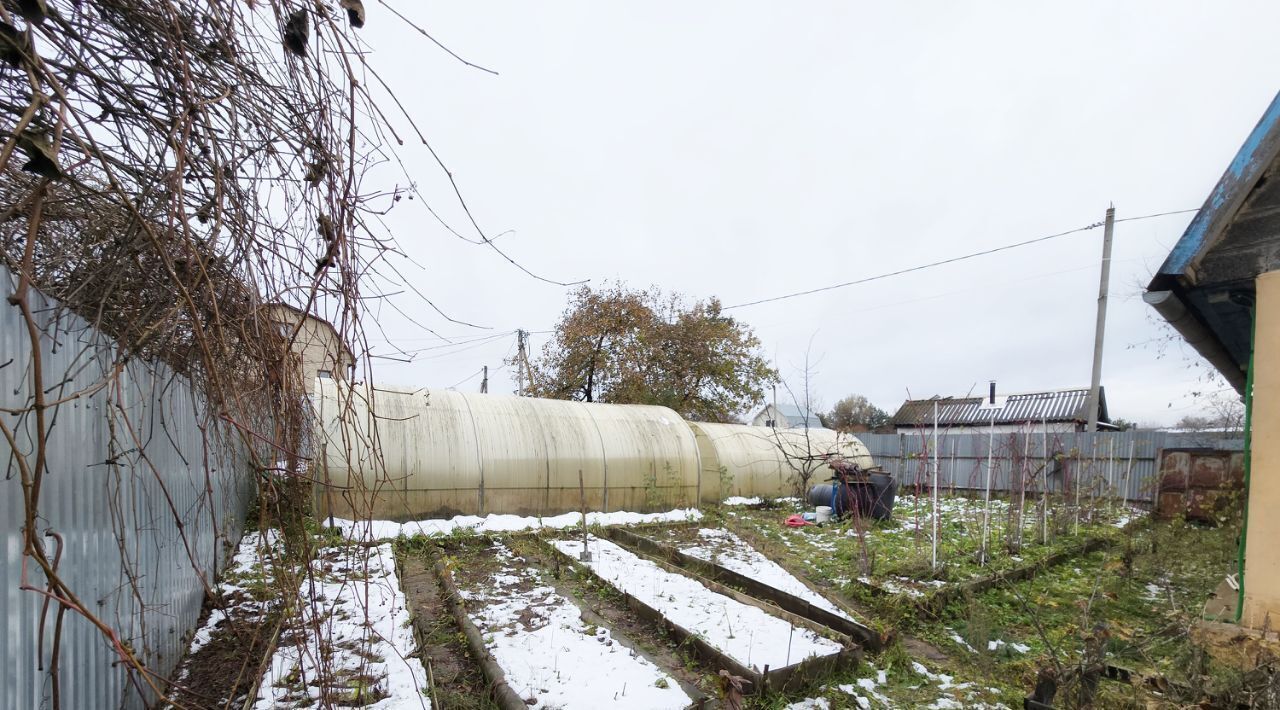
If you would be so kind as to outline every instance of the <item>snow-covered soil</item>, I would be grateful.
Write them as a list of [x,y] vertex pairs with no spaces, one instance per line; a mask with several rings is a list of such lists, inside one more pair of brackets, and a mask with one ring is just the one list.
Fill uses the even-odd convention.
[[[587,563],[595,573],[621,591],[634,597],[747,667],[761,669],[767,665],[775,669],[796,664],[810,657],[831,655],[842,651],[841,645],[806,628],[797,627],[754,606],[745,604],[711,590],[691,578],[668,572],[653,562],[639,557],[611,542],[590,536],[587,543],[591,558]],[[576,559],[580,556],[583,543],[577,539],[552,542],[559,550]]]
[[301,612],[300,628],[283,629],[277,647],[263,678],[255,709],[315,707],[322,695],[332,704],[385,709],[429,708],[426,674],[419,659],[409,657],[415,646],[404,597],[400,589],[390,544],[373,547],[353,546],[322,548],[311,564],[311,572],[297,593]]
[[[721,505],[728,506],[753,506],[762,504],[766,499],[757,496],[753,497],[732,496],[722,500]],[[791,504],[798,503],[800,499],[793,497],[784,497],[771,499],[774,503],[783,504]]]
[[1147,511],[1135,506],[1127,506],[1118,511],[1115,518],[1111,523],[1114,527],[1122,529],[1128,527],[1131,522],[1142,518],[1148,515]]
[[677,544],[677,549],[693,557],[714,563],[791,595],[805,600],[814,605],[846,619],[853,620],[849,615],[829,600],[811,589],[784,568],[755,549],[729,530],[702,528],[697,531],[699,542]]
[[215,607],[193,637],[188,654],[193,655],[209,643],[215,633],[232,617],[252,625],[266,615],[269,610],[280,602],[276,599],[265,598],[264,590],[269,589],[272,566],[270,560],[279,556],[281,549],[278,533],[272,529],[264,535],[257,532],[248,532],[243,535],[233,558],[213,592],[223,601],[222,608]]
[[[401,523],[384,520],[353,520],[333,518],[333,526],[340,529],[348,538],[358,540],[389,540],[402,535],[409,537],[416,535],[432,536],[445,535],[464,530],[479,533],[498,533],[542,529],[562,529],[582,525],[581,513],[566,513],[561,515],[546,517],[531,517],[503,514],[480,516],[463,515],[448,519],[431,519]],[[620,511],[606,513],[588,512],[585,517],[588,526],[632,525],[646,523],[698,521],[703,517],[698,509],[688,508],[656,513],[639,513]]]
[[865,576],[858,576],[858,581],[866,585],[878,588],[890,594],[901,595],[914,599],[924,598],[929,591],[946,586],[947,582],[940,580],[917,580],[902,576],[885,577],[877,581]]
[[207,616],[196,630],[171,686],[168,699],[174,706],[187,706],[196,701],[213,706],[231,705],[242,706],[253,686],[253,679],[227,678],[245,662],[261,660],[282,601],[274,591],[284,546],[275,530],[262,534],[250,531],[243,535],[232,558],[211,590],[212,603]]
[[731,496],[723,500],[721,504],[727,506],[735,506],[758,505],[762,503],[763,499],[759,497],[753,497]]
[[787,705],[784,710],[832,710],[836,708],[858,708],[862,710],[917,707],[939,710],[966,708],[1007,709],[1003,704],[989,700],[989,695],[970,683],[955,683],[952,676],[932,672],[921,663],[913,663],[908,679],[898,679],[895,691],[908,693],[913,698],[908,703],[890,696],[890,679],[889,672],[869,664],[867,670],[871,674],[852,683],[825,686],[820,689],[821,695],[800,700]]
[[[987,651],[992,652],[998,652],[1006,648],[1021,655],[1030,652],[1030,646],[1017,642],[1009,642],[999,639],[992,639],[987,641]],[[950,627],[945,627],[945,630],[952,641],[957,645],[971,653],[978,653],[978,649],[973,646],[960,634]]]
[[504,671],[508,685],[531,705],[538,708],[591,709],[604,707],[645,709],[682,708],[693,703],[674,678],[636,652],[612,638],[609,631],[584,622],[579,606],[543,583],[537,569],[499,542],[494,546],[499,569],[484,580],[473,580],[460,591],[467,602],[468,613],[483,635],[486,647]]

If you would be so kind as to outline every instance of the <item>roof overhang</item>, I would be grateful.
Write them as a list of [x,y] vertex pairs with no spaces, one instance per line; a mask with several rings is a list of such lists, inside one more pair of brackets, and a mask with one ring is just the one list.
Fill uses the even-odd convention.
[[1277,94],[1149,285],[1144,298],[1190,345],[1213,365],[1234,388],[1243,393],[1252,342],[1252,312],[1255,279],[1260,274],[1280,268],[1280,94]]
[[[1197,315],[1183,299],[1187,297],[1196,298],[1194,290],[1179,292],[1171,289],[1146,292],[1143,297],[1168,323],[1238,391],[1243,392],[1246,381],[1246,374],[1238,358],[1223,342],[1228,338],[1234,339],[1243,331],[1230,326],[1226,323],[1243,315],[1247,319],[1248,313],[1221,312],[1206,303],[1200,309],[1202,315]],[[1205,319],[1213,320],[1217,325],[1206,324]],[[1243,361],[1247,368],[1247,354]],[[1242,345],[1247,348],[1247,342]]]

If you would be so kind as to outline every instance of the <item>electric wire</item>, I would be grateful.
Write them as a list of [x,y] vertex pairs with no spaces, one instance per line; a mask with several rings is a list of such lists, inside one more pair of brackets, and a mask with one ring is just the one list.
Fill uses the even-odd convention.
[[[726,306],[722,310],[726,311],[814,294],[885,279],[971,259],[1092,230],[1103,226],[1104,222],[1099,221],[1078,228],[967,254],[925,264],[849,281],[757,300]],[[1118,219],[1114,222],[1134,221],[1198,211],[1198,209],[1189,209]]]
[[482,368],[471,375],[445,389],[456,390],[456,388],[473,380],[484,372],[483,368]]

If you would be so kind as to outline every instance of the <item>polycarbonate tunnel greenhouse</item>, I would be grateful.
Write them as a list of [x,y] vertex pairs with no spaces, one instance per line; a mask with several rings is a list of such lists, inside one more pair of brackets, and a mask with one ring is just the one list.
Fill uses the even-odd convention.
[[673,509],[717,501],[727,495],[793,495],[790,473],[797,467],[810,466],[823,454],[838,454],[867,467],[871,456],[857,439],[826,430],[781,430],[742,425],[690,424],[668,407],[605,404],[438,390],[374,387],[321,380],[314,402],[318,423],[313,453],[321,464],[313,475],[328,486],[317,487],[317,511],[342,517],[400,520],[464,514],[512,513],[522,515],[552,515],[581,509],[596,511]]
[[824,461],[829,457],[837,457],[865,468],[872,467],[872,459],[868,449],[855,437],[826,429],[777,429],[749,425],[690,422],[689,426],[694,431],[700,454],[705,503],[730,495],[772,497],[798,495],[795,485],[797,475],[802,471],[811,474],[811,483],[827,480],[831,473]]

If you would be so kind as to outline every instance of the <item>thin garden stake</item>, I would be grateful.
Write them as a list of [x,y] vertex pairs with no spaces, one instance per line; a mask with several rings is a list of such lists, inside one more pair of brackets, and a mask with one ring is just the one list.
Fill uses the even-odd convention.
[[1114,474],[1115,452],[1115,442],[1113,438],[1108,441],[1109,446],[1108,451],[1108,462],[1106,475],[1107,485],[1108,508],[1114,500]]
[[1076,448],[1077,460],[1077,464],[1075,474],[1072,479],[1072,486],[1074,490],[1075,498],[1075,512],[1074,533],[1077,537],[1079,533],[1080,511],[1080,482],[1082,471],[1082,453],[1077,436],[1077,444]]
[[950,484],[950,497],[954,498],[954,494],[955,482],[957,477],[956,464],[957,446],[958,442],[953,440],[950,465],[950,473],[951,477]]
[[980,557],[980,564],[985,566],[987,559],[987,549],[989,533],[990,499],[994,462],[995,409],[992,413],[991,427],[989,434],[989,444],[987,474],[984,497],[983,520],[983,527]]
[[938,494],[938,476],[939,472],[938,463],[938,429],[939,421],[937,400],[935,398],[933,409],[933,422],[932,443],[933,465],[932,497],[933,501],[932,507],[933,529],[932,556],[932,567],[936,570],[938,566],[938,550],[939,520],[940,516]]
[[1047,415],[1042,415],[1042,468],[1041,475],[1042,497],[1042,543],[1047,545],[1049,541],[1048,532],[1048,492],[1047,479],[1049,460],[1047,438]]
[[1128,493],[1128,487],[1131,473],[1134,463],[1136,440],[1131,440],[1128,464],[1125,473],[1123,483],[1123,508],[1127,509]]
[[588,548],[588,542],[587,523],[584,480],[582,471],[580,468],[578,472],[580,492],[580,509],[582,524],[582,551],[580,555],[580,560],[584,562],[591,562],[591,555]]
[[1096,507],[1096,498],[1100,487],[1098,484],[1098,474],[1096,458],[1098,453],[1098,446],[1097,437],[1093,436],[1090,470],[1091,474],[1090,487],[1090,495],[1091,517]]
[[[1019,504],[1017,514],[1017,532],[1016,536],[1017,546],[1020,551],[1023,543],[1025,502],[1026,496],[1027,469],[1029,458],[1031,430],[1032,423],[1028,420],[1027,425],[1028,432],[1023,435],[1024,441],[1024,450],[1022,464],[1019,468]],[[1011,452],[1011,473],[1013,469]],[[1010,497],[1012,502],[1012,494]]]

